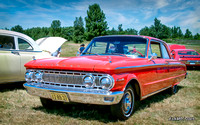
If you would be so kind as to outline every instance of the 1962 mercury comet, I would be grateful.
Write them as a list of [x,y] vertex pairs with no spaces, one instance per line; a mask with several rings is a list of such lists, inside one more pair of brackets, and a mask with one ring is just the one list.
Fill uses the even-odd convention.
[[27,82],[24,86],[29,94],[39,96],[44,107],[49,107],[57,101],[92,104],[105,105],[111,105],[111,113],[120,119],[127,119],[132,115],[135,108],[136,101],[144,99],[152,95],[167,89],[170,89],[172,93],[177,93],[177,84],[186,77],[186,65],[176,60],[172,59],[168,45],[163,41],[155,38],[143,36],[104,36],[102,37],[97,37],[93,39],[80,56],[76,57],[51,59],[40,59],[31,61],[25,64],[27,70],[25,76]]

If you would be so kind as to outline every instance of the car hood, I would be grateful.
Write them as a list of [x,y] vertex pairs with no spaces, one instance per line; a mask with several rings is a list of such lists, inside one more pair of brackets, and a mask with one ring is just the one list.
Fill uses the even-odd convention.
[[52,53],[56,51],[59,47],[61,47],[63,43],[67,41],[66,39],[59,37],[44,37],[46,38],[41,38],[37,40],[36,41],[36,42],[39,46],[41,50],[44,50]]
[[[25,64],[25,67],[28,69],[50,69],[69,70],[79,71],[98,72],[107,73],[111,74],[114,70],[120,66],[121,67],[139,65],[143,65],[143,62],[140,61],[145,59],[141,58],[134,58],[119,56],[80,56],[78,57],[61,58],[45,59],[40,59],[31,61]],[[133,63],[134,62],[136,63]],[[144,64],[145,66],[145,63]]]

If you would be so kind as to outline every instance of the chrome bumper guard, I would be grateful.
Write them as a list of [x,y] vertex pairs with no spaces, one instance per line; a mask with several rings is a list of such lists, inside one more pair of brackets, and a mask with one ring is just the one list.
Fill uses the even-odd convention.
[[66,93],[69,99],[69,102],[83,103],[88,104],[92,104],[107,105],[111,105],[119,103],[123,96],[124,92],[120,91],[113,92],[109,91],[101,90],[88,89],[78,88],[66,88],[58,86],[57,87],[49,85],[44,85],[36,83],[25,83],[24,86],[29,94],[41,97],[46,98],[52,99],[50,92]]

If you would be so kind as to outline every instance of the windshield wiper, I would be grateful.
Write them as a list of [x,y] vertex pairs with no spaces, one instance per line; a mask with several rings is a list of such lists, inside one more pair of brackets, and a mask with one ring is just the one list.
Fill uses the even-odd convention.
[[86,56],[86,54],[93,55],[97,55],[99,54],[89,52],[85,52],[81,54],[85,54]]
[[128,57],[124,54],[118,53],[104,53],[102,54],[111,55],[119,55],[124,57]]

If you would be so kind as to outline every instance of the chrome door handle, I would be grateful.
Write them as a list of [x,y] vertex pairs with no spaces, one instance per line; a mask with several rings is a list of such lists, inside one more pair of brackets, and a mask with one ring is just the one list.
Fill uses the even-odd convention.
[[19,52],[13,51],[11,53],[16,55],[20,55]]

